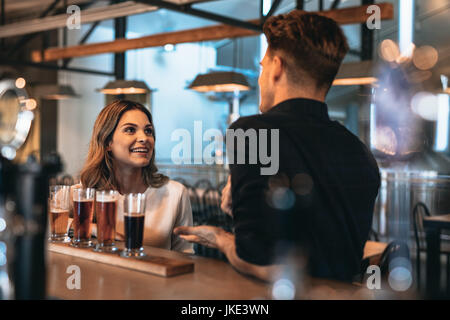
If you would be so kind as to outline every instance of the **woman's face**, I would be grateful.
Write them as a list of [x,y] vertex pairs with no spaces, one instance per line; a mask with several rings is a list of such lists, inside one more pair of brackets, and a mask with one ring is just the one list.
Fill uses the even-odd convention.
[[108,146],[107,150],[112,152],[113,158],[116,164],[127,167],[140,168],[147,166],[150,162],[154,149],[154,144],[153,127],[146,114],[139,110],[129,110],[123,114],[113,134],[112,140]]

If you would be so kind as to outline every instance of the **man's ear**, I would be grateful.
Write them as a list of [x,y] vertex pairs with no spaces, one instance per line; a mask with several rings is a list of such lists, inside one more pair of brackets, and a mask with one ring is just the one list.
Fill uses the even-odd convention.
[[280,56],[276,55],[273,57],[272,66],[273,64],[272,72],[272,76],[274,81],[278,81],[281,78],[283,71],[284,66],[283,61]]

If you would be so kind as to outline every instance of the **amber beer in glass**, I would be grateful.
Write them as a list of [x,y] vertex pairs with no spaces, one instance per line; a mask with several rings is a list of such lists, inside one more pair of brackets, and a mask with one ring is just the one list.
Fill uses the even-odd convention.
[[94,250],[100,252],[115,252],[117,249],[114,242],[115,238],[116,223],[117,209],[119,194],[117,191],[111,190],[106,191],[96,191],[95,209],[97,221],[97,244]]
[[60,185],[56,185],[54,186],[50,186],[49,190],[48,209],[48,214],[50,226],[50,234],[49,241],[54,242],[67,242],[71,239],[68,238],[68,222],[69,216],[70,194],[70,186]]
[[129,194],[125,195],[123,204],[124,212],[125,249],[120,254],[125,257],[134,257],[145,256],[143,245],[144,224],[145,212],[146,195],[142,193],[138,193],[136,194]]
[[90,247],[93,245],[91,239],[91,234],[92,222],[94,211],[94,207],[95,189],[91,188],[78,188],[73,190],[73,227],[74,233],[72,241],[72,245],[76,247]]

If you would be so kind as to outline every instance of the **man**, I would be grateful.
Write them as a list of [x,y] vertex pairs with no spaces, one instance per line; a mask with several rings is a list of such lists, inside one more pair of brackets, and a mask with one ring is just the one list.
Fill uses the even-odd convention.
[[[234,220],[234,235],[219,228],[208,226],[175,228],[175,233],[184,239],[218,249],[225,253],[230,263],[239,271],[269,281],[293,252],[306,258],[306,269],[311,276],[350,281],[359,274],[363,250],[371,226],[374,204],[380,183],[379,171],[375,160],[362,142],[342,125],[329,119],[325,98],[343,59],[348,50],[346,39],[336,22],[326,17],[299,11],[293,11],[288,14],[269,18],[264,25],[263,31],[268,41],[268,49],[261,63],[262,71],[258,81],[261,93],[260,115],[242,117],[231,125],[230,129],[278,131],[279,135],[279,171],[273,176],[261,174],[262,163],[252,164],[248,162],[254,144],[246,143],[246,164],[230,164],[231,184],[224,189],[222,206],[226,211],[231,202],[231,210]],[[273,153],[278,150],[268,142]]]

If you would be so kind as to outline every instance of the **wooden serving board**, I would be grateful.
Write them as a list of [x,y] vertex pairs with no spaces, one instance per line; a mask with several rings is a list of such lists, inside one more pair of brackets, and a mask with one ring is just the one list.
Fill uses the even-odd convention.
[[163,257],[149,255],[137,258],[127,258],[119,256],[117,253],[111,253],[95,252],[90,248],[77,248],[73,247],[68,244],[48,243],[48,250],[57,253],[64,254],[85,259],[120,267],[134,270],[152,274],[165,277],[169,277],[194,271],[194,263],[189,261]]

